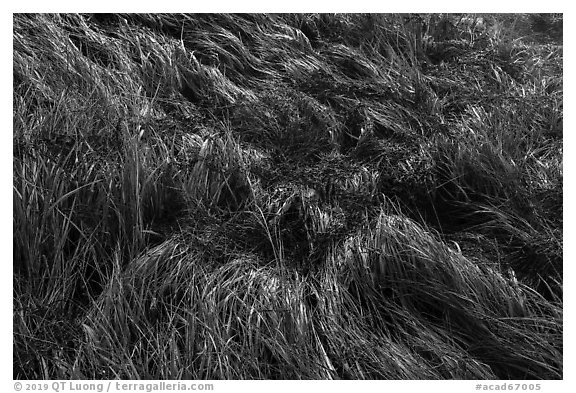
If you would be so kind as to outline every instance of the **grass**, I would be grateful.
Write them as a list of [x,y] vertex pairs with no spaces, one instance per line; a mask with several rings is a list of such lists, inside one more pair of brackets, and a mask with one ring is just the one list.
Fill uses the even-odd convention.
[[177,14],[15,14],[13,18],[13,268],[13,374],[16,379],[563,379],[562,162],[563,138],[562,14],[413,15],[319,14],[267,15]]

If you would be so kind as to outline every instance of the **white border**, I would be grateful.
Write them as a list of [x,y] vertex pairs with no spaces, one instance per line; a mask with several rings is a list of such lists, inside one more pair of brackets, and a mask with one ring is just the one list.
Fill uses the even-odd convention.
[[[574,325],[573,302],[575,291],[571,285],[576,257],[571,228],[575,211],[571,201],[576,199],[574,194],[572,170],[575,164],[573,103],[574,79],[571,66],[575,64],[573,44],[569,37],[574,37],[574,14],[568,11],[568,2],[544,1],[507,2],[494,0],[477,2],[449,1],[388,2],[382,1],[315,2],[308,0],[294,0],[279,2],[266,1],[172,2],[125,2],[121,4],[117,1],[102,0],[83,4],[76,1],[39,1],[13,2],[1,5],[7,11],[0,14],[0,25],[4,57],[2,63],[3,120],[5,125],[0,146],[3,163],[0,167],[0,183],[2,187],[2,207],[0,211],[2,226],[2,263],[0,307],[5,318],[2,328],[1,382],[7,391],[13,391],[12,372],[12,310],[12,225],[12,144],[9,140],[12,128],[12,61],[12,16],[13,12],[229,12],[433,12],[564,12],[565,40],[564,52],[565,58],[564,105],[568,110],[564,119],[565,141],[564,147],[566,180],[564,189],[565,195],[564,212],[565,231],[564,254],[566,262],[564,268],[565,285],[564,343],[564,381],[542,381],[542,392],[572,392],[575,386],[574,351]],[[295,381],[272,382],[268,381],[258,382],[248,381],[226,382],[215,381],[219,391],[263,391],[267,393],[271,390],[290,391],[296,390],[315,391],[319,389],[341,390],[360,389],[367,391],[396,391],[417,389],[423,392],[473,392],[475,381],[342,381],[338,382],[318,381],[301,382]]]

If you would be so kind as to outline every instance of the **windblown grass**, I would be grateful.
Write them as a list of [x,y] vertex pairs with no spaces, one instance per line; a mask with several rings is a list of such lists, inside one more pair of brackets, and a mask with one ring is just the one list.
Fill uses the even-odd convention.
[[563,378],[562,157],[562,16],[554,14],[490,15],[337,15],[14,14],[13,75],[14,379],[559,379]]

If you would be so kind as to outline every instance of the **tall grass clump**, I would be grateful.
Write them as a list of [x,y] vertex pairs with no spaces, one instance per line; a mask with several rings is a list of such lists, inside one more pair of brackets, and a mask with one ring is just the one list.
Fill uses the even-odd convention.
[[21,379],[563,379],[563,71],[562,14],[14,14],[13,19],[13,376]]

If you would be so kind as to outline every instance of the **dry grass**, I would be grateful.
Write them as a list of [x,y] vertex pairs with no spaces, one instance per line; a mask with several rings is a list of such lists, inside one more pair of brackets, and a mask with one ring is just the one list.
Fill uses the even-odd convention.
[[14,379],[563,379],[562,162],[562,17],[558,15],[332,15],[15,14],[13,30],[13,77]]

